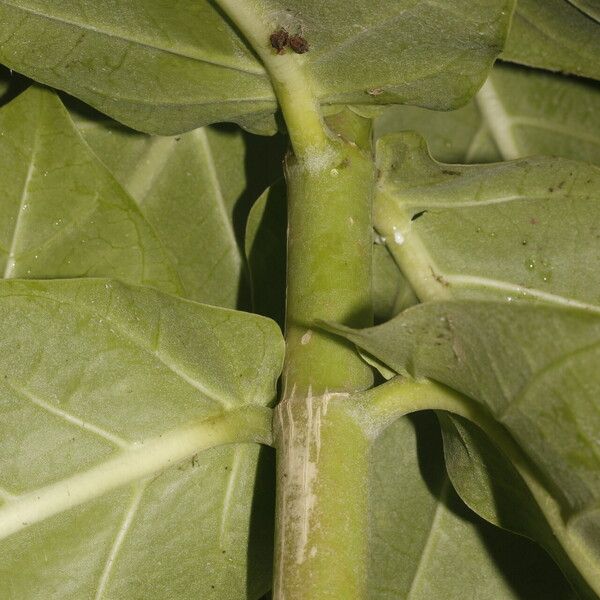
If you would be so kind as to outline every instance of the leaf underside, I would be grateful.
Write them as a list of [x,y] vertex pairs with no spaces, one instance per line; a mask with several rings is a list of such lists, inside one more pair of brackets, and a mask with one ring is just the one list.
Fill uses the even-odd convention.
[[[220,447],[197,455],[195,448],[206,447],[205,436],[217,435],[206,420],[221,418],[242,407],[270,404],[281,365],[283,344],[277,326],[262,317],[192,303],[145,288],[128,287],[109,280],[81,279],[43,282],[6,281],[0,284],[2,440],[0,480],[1,596],[11,597],[13,589],[26,598],[69,597],[171,597],[235,598],[258,597],[268,584],[270,566],[262,553],[269,554],[269,533],[254,534],[253,555],[247,554],[258,453],[257,445]],[[229,439],[244,439],[250,432],[243,420],[230,426]],[[161,548],[160,560],[150,559],[148,548]]]
[[[247,44],[211,1],[149,3],[139,0],[107,4],[69,0],[58,4],[49,0],[1,0],[0,5],[0,62],[34,79],[70,93],[129,126],[152,133],[173,134],[215,122],[232,121],[259,133],[274,133],[276,102],[267,74]],[[463,103],[476,91],[502,46],[507,33],[514,1],[457,0],[451,7],[441,3],[406,0],[377,0],[366,5],[329,2],[326,7],[314,0],[297,0],[292,4],[274,0],[256,0],[256,14],[268,15],[270,28],[286,27],[291,33],[303,32],[311,48],[300,60],[322,104],[409,103],[447,110]]]

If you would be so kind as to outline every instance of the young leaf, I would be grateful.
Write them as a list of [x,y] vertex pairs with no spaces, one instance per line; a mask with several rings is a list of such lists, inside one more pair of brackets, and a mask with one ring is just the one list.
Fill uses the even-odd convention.
[[526,65],[579,75],[600,80],[600,65],[598,58],[600,51],[600,23],[592,16],[576,7],[570,0],[518,0],[509,36],[501,56],[504,59]]
[[[600,186],[600,170],[590,165],[562,159],[538,158],[480,166],[453,166],[437,163],[429,156],[423,140],[417,134],[407,133],[385,138],[378,143],[381,177],[375,202],[374,221],[379,233],[385,237],[391,252],[421,299],[465,298],[502,297],[509,300],[525,297],[596,310],[600,295],[595,286],[590,286],[589,273],[599,269],[597,197]],[[574,261],[586,268],[574,268]]]
[[[174,134],[214,122],[233,121],[260,133],[274,133],[276,101],[264,66],[215,3],[205,0],[149,5],[141,0],[97,3],[84,12],[76,0],[57,3],[44,0],[1,0],[0,9],[1,37],[0,62],[39,81],[67,91],[107,114],[135,128],[153,133]],[[434,108],[448,109],[462,104],[476,91],[504,43],[515,0],[484,1],[456,0],[451,7],[441,3],[406,0],[377,0],[365,6],[338,1],[328,3],[327,10],[313,0],[297,0],[291,4],[280,0],[254,0],[243,7],[251,22],[235,23],[240,28],[261,31],[260,46],[253,49],[274,63],[281,58],[270,45],[269,33],[284,27],[292,34],[303,34],[309,49],[298,61],[313,83],[315,93],[324,104],[355,103],[414,103]]]
[[448,163],[484,163],[519,158],[537,154],[553,155],[600,164],[600,89],[593,82],[505,64],[497,63],[482,88],[467,106],[452,112],[440,112],[414,107],[391,107],[385,110],[375,123],[376,138],[405,130],[415,130],[426,138],[432,154],[437,160]]
[[270,411],[264,407],[272,401],[283,357],[283,338],[274,323],[263,318],[177,299],[146,288],[129,287],[110,280],[83,279],[42,282],[5,281],[0,284],[2,443],[0,447],[0,545],[3,558],[0,595],[28,598],[67,597],[123,598],[144,597],[213,598],[256,598],[266,590],[270,568],[270,532],[249,531],[257,452],[256,445],[219,447],[202,454],[196,452],[216,445],[270,440]]

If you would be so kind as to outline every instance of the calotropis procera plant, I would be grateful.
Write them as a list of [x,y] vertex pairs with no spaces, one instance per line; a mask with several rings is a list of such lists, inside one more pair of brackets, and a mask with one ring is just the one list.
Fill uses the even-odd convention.
[[600,163],[600,4],[597,0],[110,0],[0,0],[0,267],[5,278],[0,284],[0,599],[133,600],[137,599],[292,600],[539,600],[600,598]]

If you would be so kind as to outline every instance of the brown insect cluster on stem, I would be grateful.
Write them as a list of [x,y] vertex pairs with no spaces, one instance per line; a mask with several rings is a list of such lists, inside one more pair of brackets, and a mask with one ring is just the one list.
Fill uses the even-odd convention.
[[306,39],[302,35],[298,34],[290,35],[285,28],[279,28],[270,35],[269,40],[272,48],[276,50],[277,54],[281,54],[285,53],[285,49],[288,47],[298,54],[303,54],[309,51],[309,45]]

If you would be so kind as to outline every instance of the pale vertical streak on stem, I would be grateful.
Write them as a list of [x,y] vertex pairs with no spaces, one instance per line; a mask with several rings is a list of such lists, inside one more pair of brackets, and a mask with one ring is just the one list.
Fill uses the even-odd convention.
[[250,7],[248,0],[216,0],[216,2],[241,31],[260,57],[269,75],[287,125],[294,152],[299,157],[325,151],[330,146],[330,140],[324,123],[321,117],[318,103],[309,80],[302,69],[302,57],[286,53],[278,55],[270,45],[269,36],[278,26],[277,21],[270,14],[259,14],[257,6]]

